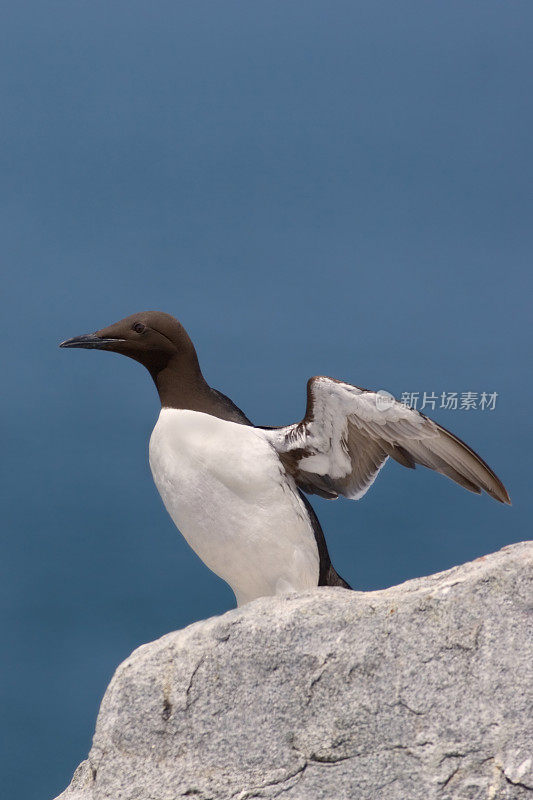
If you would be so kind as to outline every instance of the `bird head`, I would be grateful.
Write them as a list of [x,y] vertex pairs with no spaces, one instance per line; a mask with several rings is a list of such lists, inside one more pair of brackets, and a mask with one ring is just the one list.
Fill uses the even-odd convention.
[[172,316],[162,312],[146,311],[131,315],[107,327],[92,333],[70,338],[60,344],[60,348],[77,348],[107,350],[127,356],[143,364],[152,374],[156,374],[165,368],[171,360],[191,359],[197,361],[194,346],[182,325]]

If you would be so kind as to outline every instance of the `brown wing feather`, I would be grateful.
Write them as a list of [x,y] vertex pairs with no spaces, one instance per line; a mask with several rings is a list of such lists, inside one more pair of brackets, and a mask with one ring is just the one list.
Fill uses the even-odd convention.
[[341,494],[356,500],[365,493],[389,456],[405,467],[412,468],[419,464],[443,474],[474,493],[486,492],[499,502],[510,503],[510,498],[503,484],[482,458],[459,438],[421,413],[393,401],[381,408],[378,394],[322,375],[308,380],[306,414],[302,422],[277,431],[276,447],[286,466],[302,490],[331,498]]

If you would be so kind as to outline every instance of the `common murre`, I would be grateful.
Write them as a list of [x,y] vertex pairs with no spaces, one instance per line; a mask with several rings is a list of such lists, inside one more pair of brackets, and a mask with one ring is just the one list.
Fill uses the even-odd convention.
[[135,314],[95,333],[67,339],[59,347],[109,350],[131,357],[149,369],[161,400],[161,412],[150,439],[149,460],[153,478],[167,510],[186,540],[208,567],[232,586],[239,606],[261,596],[328,585],[350,588],[332,566],[321,526],[304,492],[335,499],[339,494],[357,500],[365,494],[389,456],[409,469],[419,464],[438,471],[475,493],[484,491],[500,502],[511,504],[506,488],[483,460],[462,441],[421,413],[391,399],[384,403],[380,394],[320,375],[308,380],[306,414],[301,422],[278,428],[256,427],[230,399],[208,385],[202,374],[194,346],[182,325],[167,313],[149,311]]

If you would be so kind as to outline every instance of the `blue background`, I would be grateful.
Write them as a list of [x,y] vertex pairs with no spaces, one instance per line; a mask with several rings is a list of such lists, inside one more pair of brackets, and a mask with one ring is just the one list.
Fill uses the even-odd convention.
[[34,800],[58,795],[88,751],[100,699],[117,665],[138,645],[188,623],[229,609],[235,604],[230,590],[203,566],[176,532],[151,482],[146,444],[158,412],[158,400],[147,374],[134,362],[109,354],[58,350],[59,340],[100,328],[136,311],[161,308],[179,317],[197,345],[204,374],[260,424],[285,424],[302,418],[307,377],[322,372],[367,387],[402,391],[498,391],[495,411],[435,411],[434,417],[466,440],[495,468],[511,492],[513,508],[470,494],[436,474],[389,465],[361,503],[315,501],[337,569],[359,589],[374,589],[443,569],[530,536],[531,367],[532,2],[392,2],[233,1],[21,2],[4,6],[0,34],[1,129],[0,242],[4,272],[2,460],[4,504],[1,571],[2,633],[2,783],[5,796]]

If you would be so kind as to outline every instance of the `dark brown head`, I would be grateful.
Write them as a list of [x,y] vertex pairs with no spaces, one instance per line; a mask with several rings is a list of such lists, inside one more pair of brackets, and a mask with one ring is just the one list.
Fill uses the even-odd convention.
[[63,348],[78,348],[107,350],[127,356],[143,364],[151,374],[156,384],[163,404],[168,404],[169,394],[186,394],[205,385],[199,366],[195,348],[183,326],[172,316],[162,312],[148,311],[129,316],[110,326],[92,333],[68,339],[59,345]]

